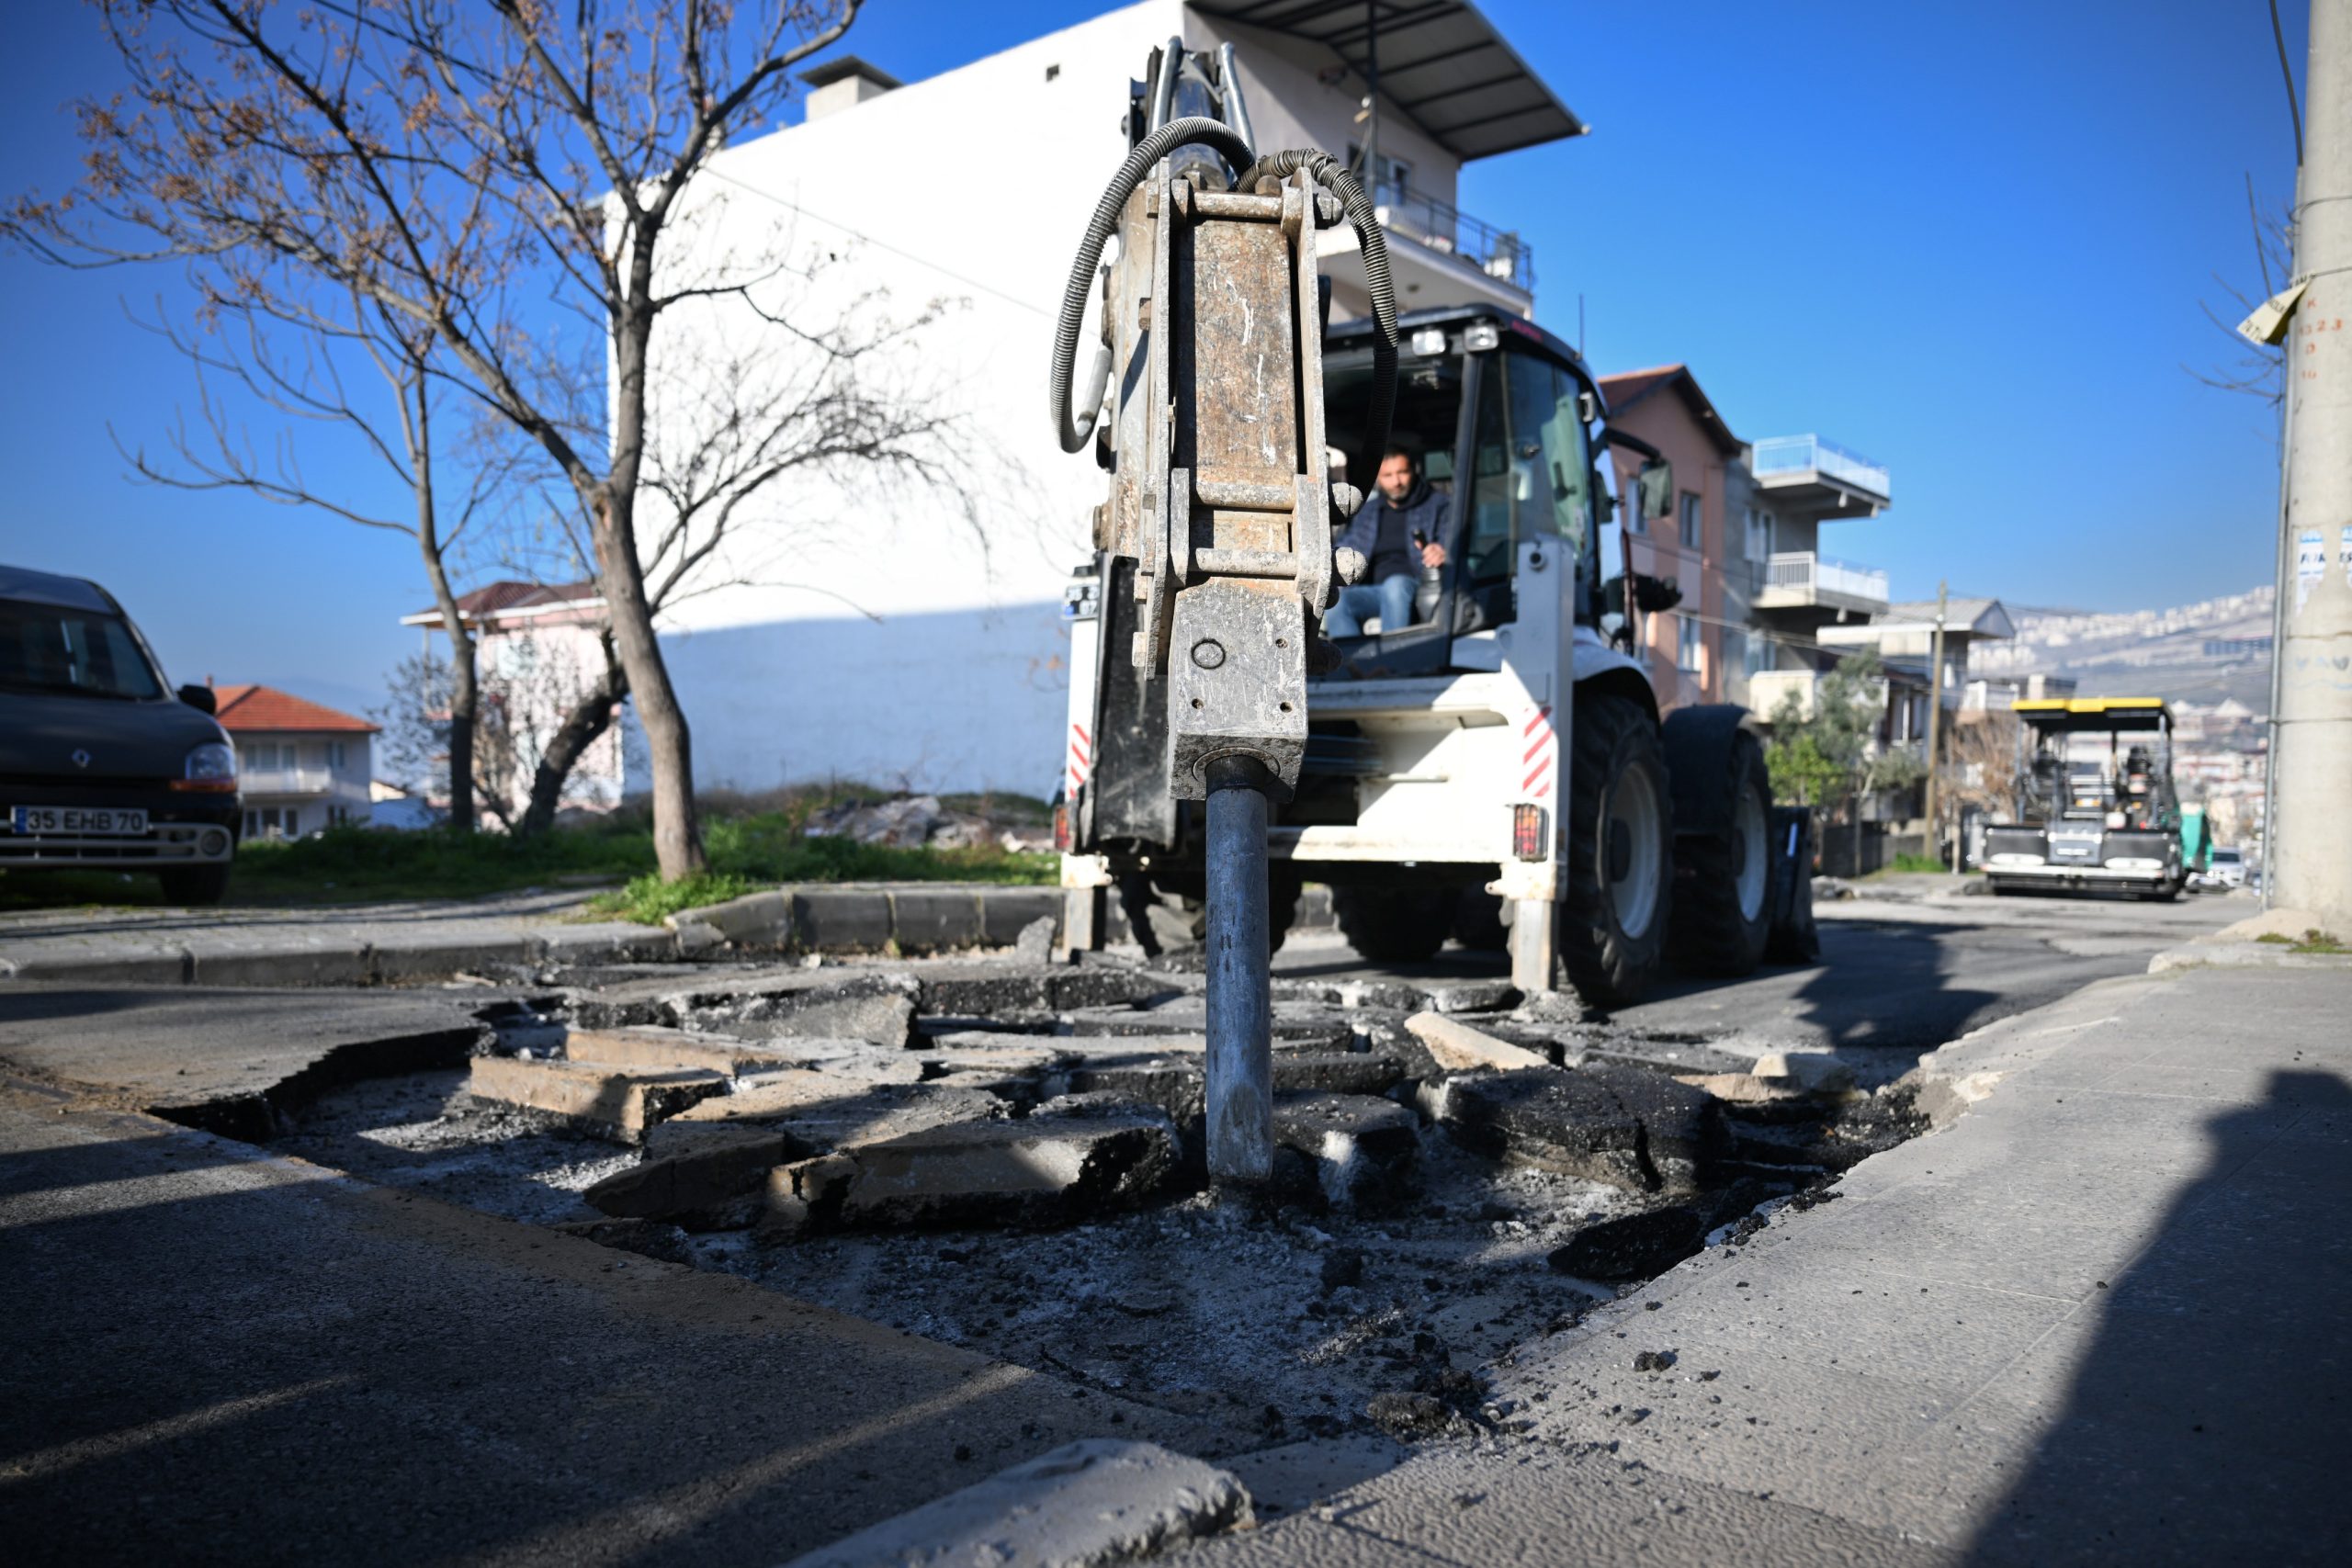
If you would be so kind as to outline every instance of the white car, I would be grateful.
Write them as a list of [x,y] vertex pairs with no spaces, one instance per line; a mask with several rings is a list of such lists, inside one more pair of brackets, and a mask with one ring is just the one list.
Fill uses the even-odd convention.
[[2199,877],[2199,886],[2215,889],[2234,889],[2245,886],[2247,880],[2247,869],[2242,851],[2235,848],[2216,847],[2211,851],[2208,867]]

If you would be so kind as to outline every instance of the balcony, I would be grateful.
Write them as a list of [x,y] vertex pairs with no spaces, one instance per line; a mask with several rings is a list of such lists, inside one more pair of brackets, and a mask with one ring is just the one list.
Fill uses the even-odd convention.
[[[1522,317],[1532,313],[1534,274],[1532,246],[1517,233],[1498,230],[1445,202],[1382,182],[1374,197],[1375,212],[1389,243],[1389,256],[1399,311],[1460,304],[1497,304]],[[1344,223],[1321,232],[1317,248],[1328,273],[1363,288],[1363,265],[1352,229]]]
[[246,795],[325,795],[334,789],[335,780],[333,771],[325,768],[277,768],[273,769],[247,769],[241,772],[239,782],[241,792]]
[[1762,583],[1752,599],[1753,607],[1759,610],[1817,607],[1868,614],[1883,614],[1889,604],[1889,581],[1884,570],[1859,567],[1806,552],[1772,554],[1765,564]]
[[1870,516],[1883,509],[1891,500],[1891,478],[1887,468],[1811,434],[1760,440],[1750,448],[1749,465],[1757,488],[1774,496],[1780,505],[1798,510]]

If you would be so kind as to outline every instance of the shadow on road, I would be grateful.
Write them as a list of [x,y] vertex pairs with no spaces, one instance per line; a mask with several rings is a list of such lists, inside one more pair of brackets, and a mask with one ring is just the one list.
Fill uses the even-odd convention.
[[2352,1185],[2352,1087],[2330,1072],[2274,1072],[2262,1102],[2226,1111],[2209,1121],[2210,1157],[2178,1192],[2145,1250],[2094,1300],[2103,1317],[2056,1417],[1973,1544],[1971,1562],[1985,1564],[2190,1562],[2344,1562],[2352,1560],[2352,1503],[2346,1502],[2342,1463],[2352,1448],[2352,1239],[2344,1213]]

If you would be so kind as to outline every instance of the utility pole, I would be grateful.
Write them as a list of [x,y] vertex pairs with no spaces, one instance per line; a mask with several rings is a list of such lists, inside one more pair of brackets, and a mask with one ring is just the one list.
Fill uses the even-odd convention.
[[1948,603],[1948,581],[1939,581],[1930,660],[1930,705],[1927,740],[1927,772],[1925,807],[1930,851],[1939,861],[1943,859],[1939,820],[1939,751],[1946,621]]
[[2278,669],[2272,772],[2276,802],[2267,829],[2266,882],[2274,907],[2307,910],[2328,931],[2352,935],[2352,2],[2320,0],[2311,6],[2303,162],[2298,181],[2294,277],[2306,287],[2289,323],[2287,371],[2291,413],[2285,466]]

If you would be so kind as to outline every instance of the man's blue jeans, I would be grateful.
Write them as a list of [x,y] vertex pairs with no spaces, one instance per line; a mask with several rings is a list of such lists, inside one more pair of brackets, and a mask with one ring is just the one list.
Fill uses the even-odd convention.
[[1340,587],[1336,604],[1324,616],[1325,634],[1333,638],[1363,636],[1363,620],[1374,614],[1379,616],[1384,634],[1398,632],[1412,625],[1414,600],[1420,582],[1418,573],[1389,574],[1375,585],[1361,584]]

